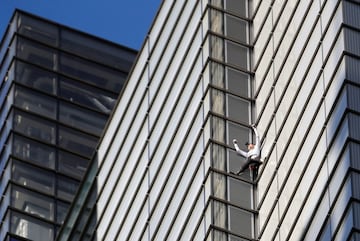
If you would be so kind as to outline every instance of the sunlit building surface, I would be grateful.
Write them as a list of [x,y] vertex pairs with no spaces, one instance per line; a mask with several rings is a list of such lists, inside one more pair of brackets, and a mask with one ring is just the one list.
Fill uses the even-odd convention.
[[23,240],[46,241],[54,240],[59,229],[63,223],[69,207],[93,155],[99,139],[116,102],[119,94],[137,53],[133,50],[88,35],[20,11],[15,11],[0,45],[0,133],[0,168],[1,172],[0,185],[1,200],[0,207],[0,240]]
[[[144,43],[94,158],[57,240],[212,240],[216,241],[287,240],[359,240],[360,199],[359,195],[360,85],[360,4],[355,1],[310,1],[212,0],[184,1],[164,0]],[[250,126],[253,122],[257,125],[263,144],[262,157],[266,159],[258,171],[248,171],[240,176],[231,174],[239,169],[244,160],[235,154],[232,139],[237,138],[240,144],[253,139]]]

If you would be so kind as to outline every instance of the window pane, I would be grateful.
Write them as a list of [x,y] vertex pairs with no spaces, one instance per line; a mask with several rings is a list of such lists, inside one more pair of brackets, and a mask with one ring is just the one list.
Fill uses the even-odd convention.
[[33,138],[39,140],[54,144],[55,144],[55,124],[40,118],[25,113],[23,112],[17,111],[15,112],[14,123],[15,121],[14,126],[15,130],[20,132],[25,135]]
[[54,119],[56,118],[56,100],[49,97],[28,89],[17,86],[15,92],[15,105],[20,108],[24,110],[36,113],[40,115]]
[[249,75],[245,73],[231,68],[227,68],[226,70],[227,76],[227,87],[229,91],[233,92],[238,95],[246,97],[250,97],[250,79]]
[[227,94],[227,116],[233,120],[236,121],[240,122],[249,123],[250,121],[250,102],[248,101],[232,95]]
[[12,206],[20,210],[31,214],[36,216],[50,220],[54,221],[54,200],[45,196],[17,186],[13,185],[12,192]]
[[39,65],[46,67],[50,69],[55,69],[55,65],[57,57],[55,50],[52,49],[38,43],[27,40],[20,38],[18,38],[17,57],[18,57],[31,63]]
[[253,237],[253,214],[244,210],[231,206],[229,206],[229,229],[234,233],[240,235],[244,235],[249,237]]
[[19,18],[18,21],[19,27],[18,32],[33,39],[35,39],[41,42],[51,45],[55,46],[57,45],[58,35],[58,28],[55,27],[55,25],[45,22],[46,21],[35,19],[37,18],[30,17],[24,14],[19,14]]
[[132,51],[121,48],[117,46],[106,43],[105,44],[97,39],[93,39],[88,36],[75,32],[62,29],[61,36],[61,48],[70,52],[93,60],[97,62],[103,63],[113,67],[122,69],[127,70],[131,67],[134,60],[136,56]]
[[62,224],[64,221],[66,217],[67,213],[69,209],[70,204],[57,200],[57,207],[56,222],[60,224]]
[[59,145],[63,148],[67,150],[72,151],[79,154],[90,158],[92,155],[94,151],[98,138],[94,137],[78,131],[70,129],[71,128],[60,127],[59,130]]
[[225,9],[229,11],[233,12],[243,17],[247,17],[247,8],[246,4],[247,0],[225,0]]
[[247,21],[234,17],[230,15],[226,15],[226,36],[228,36],[228,37],[241,42],[246,43],[248,42],[247,29]]
[[85,132],[100,136],[107,120],[107,116],[94,112],[80,108],[77,106],[65,103],[66,102],[60,102],[59,114],[59,118],[60,122],[75,128],[85,131]]
[[117,95],[108,92],[102,91],[98,88],[95,88],[85,84],[80,83],[74,80],[69,80],[62,77],[60,84],[60,95],[67,100],[92,109],[108,114],[110,113],[114,106],[117,98]]
[[90,160],[88,159],[83,158],[76,155],[61,151],[59,153],[59,158],[58,167],[60,172],[64,174],[69,175],[73,177],[81,179],[83,176],[88,166]]
[[13,154],[17,157],[42,166],[53,169],[55,168],[55,148],[51,147],[29,139],[16,135],[14,135],[14,145]]
[[[229,184],[228,182],[229,187],[229,191],[228,193],[230,202],[234,204],[245,208],[252,209],[252,186],[249,184],[240,180],[229,177]],[[238,194],[241,193],[241,195]]]
[[11,224],[11,232],[22,237],[24,237],[32,240],[41,241],[45,241],[54,240],[54,227],[51,225],[34,218],[25,215],[12,211]]
[[29,186],[36,190],[50,194],[54,194],[54,186],[55,180],[54,175],[46,171],[15,160],[13,160],[13,164],[12,173],[13,181],[21,185],[25,186]]
[[243,149],[242,147],[246,147],[241,145],[243,145],[250,140],[250,129],[245,127],[228,121],[227,124],[228,122],[228,144],[232,145],[232,141],[233,139],[237,139],[238,143],[240,148]]
[[59,177],[58,180],[57,194],[58,198],[60,198],[71,202],[72,201],[77,190],[79,185],[79,182],[68,178],[63,177]]
[[90,84],[94,85],[98,87],[106,89],[113,92],[119,93],[123,86],[127,76],[125,73],[101,66],[92,62],[73,56],[65,54],[62,54],[60,59],[61,67],[61,72],[75,78],[85,81]]
[[21,83],[25,85],[45,92],[51,94],[56,94],[56,74],[53,73],[22,62],[17,60],[16,65],[16,77],[15,81],[19,83]]
[[226,40],[227,63],[228,63],[235,66],[248,70],[248,48],[240,45]]

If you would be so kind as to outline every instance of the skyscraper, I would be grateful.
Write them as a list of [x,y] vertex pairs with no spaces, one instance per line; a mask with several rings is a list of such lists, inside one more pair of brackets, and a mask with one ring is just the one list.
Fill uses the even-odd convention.
[[[360,4],[355,1],[272,1],[224,0],[180,1],[164,0],[136,62],[99,147],[96,157],[64,226],[60,233],[59,240],[312,240],[359,240],[359,125],[359,29]],[[240,144],[252,140],[251,123],[256,124],[263,143],[262,156],[264,160],[256,176],[251,170],[239,176],[230,173],[238,170],[243,160],[235,154],[232,139],[237,138]]]
[[54,240],[91,159],[101,135],[137,53],[133,50],[74,30],[21,11],[16,11],[0,44],[0,97],[1,110],[0,114],[1,132],[0,145],[1,149],[0,162],[1,177],[0,182],[0,191],[2,195],[0,207],[1,224],[0,229],[0,240],[24,240],[19,237],[29,240],[44,241]]

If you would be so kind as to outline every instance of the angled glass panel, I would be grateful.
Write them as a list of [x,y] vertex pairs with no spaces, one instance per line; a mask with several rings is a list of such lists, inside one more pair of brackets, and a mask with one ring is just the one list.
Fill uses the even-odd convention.
[[17,209],[31,214],[38,217],[53,221],[54,219],[54,215],[55,203],[54,199],[48,197],[17,186],[12,184],[12,191],[11,206]]
[[60,85],[60,96],[67,100],[92,109],[99,111],[103,113],[109,114],[113,108],[117,99],[117,95],[110,92],[104,91],[86,84],[81,83],[77,81],[71,80],[72,79],[61,78]]
[[91,157],[93,154],[98,140],[99,139],[95,137],[84,133],[79,131],[64,127],[59,127],[59,137],[58,142],[59,146],[65,149],[65,150],[72,151],[72,152],[77,153],[86,157]]
[[18,60],[17,62],[16,60],[16,77],[15,82],[17,82],[33,88],[39,90],[43,91],[46,93],[56,95],[57,80],[57,76],[56,74],[51,72],[29,64],[27,64]]
[[44,43],[49,45],[56,46],[58,42],[58,33],[59,31],[55,24],[50,24],[50,23],[43,20],[38,19],[34,17],[31,17],[21,13],[20,15],[19,13],[18,24],[18,31],[19,33],[28,37]]
[[56,63],[57,55],[55,50],[35,42],[26,39],[20,38],[18,38],[17,49],[16,55],[20,58],[27,61],[32,63],[38,65],[45,67],[49,69],[55,69],[56,67]]
[[26,113],[25,112],[15,111],[14,122],[14,129],[19,132],[29,137],[46,142],[53,144],[55,144],[55,124],[53,123]]
[[95,86],[117,93],[119,93],[123,86],[127,76],[127,74],[113,69],[108,68],[92,62],[85,60],[81,58],[63,53],[60,59],[60,71],[65,74],[71,77],[78,79]]
[[15,90],[15,105],[23,110],[32,112],[49,118],[56,119],[57,107],[56,109],[57,105],[56,100],[50,97],[29,89],[18,86],[17,86]]
[[72,201],[77,190],[79,186],[79,181],[76,181],[72,179],[64,177],[59,177],[57,181],[57,197],[64,200],[72,202],[70,201]]
[[13,147],[13,155],[19,158],[44,167],[53,169],[55,168],[56,148],[41,143],[24,137],[18,135],[14,135],[13,140],[14,138]]
[[50,194],[54,194],[55,186],[55,178],[53,174],[47,171],[13,159],[12,180],[20,185],[27,186],[31,187],[32,189],[37,190],[44,193]]
[[82,130],[85,132],[100,136],[102,132],[106,122],[108,116],[81,108],[75,105],[69,104],[64,102],[60,102],[59,111],[59,121],[74,128]]
[[79,156],[77,155],[62,151],[59,151],[58,156],[59,154],[58,168],[61,173],[71,176],[75,178],[80,179],[84,176],[85,172],[86,171],[89,164],[90,160]]
[[54,230],[54,226],[52,225],[35,218],[22,214],[12,211],[11,214],[11,232],[22,237],[32,240],[41,241],[45,241],[54,240],[55,235]]

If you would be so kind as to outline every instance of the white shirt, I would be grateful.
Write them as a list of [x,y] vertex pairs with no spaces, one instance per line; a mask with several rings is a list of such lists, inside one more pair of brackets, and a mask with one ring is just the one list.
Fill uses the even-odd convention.
[[256,128],[254,127],[252,127],[254,131],[256,137],[255,141],[254,148],[250,150],[247,152],[243,151],[238,147],[237,143],[234,143],[234,147],[235,147],[237,153],[246,158],[255,159],[259,158],[260,156],[260,138]]

